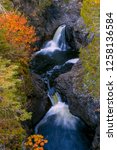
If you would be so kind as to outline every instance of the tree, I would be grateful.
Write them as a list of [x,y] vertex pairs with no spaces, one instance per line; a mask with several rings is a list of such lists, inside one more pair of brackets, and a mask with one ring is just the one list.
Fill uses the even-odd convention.
[[26,131],[24,130],[21,122],[31,118],[31,113],[27,112],[27,108],[28,94],[30,94],[31,90],[31,83],[28,84],[27,79],[28,81],[30,80],[28,68],[28,63],[29,57],[32,51],[34,51],[34,49],[30,45],[36,41],[36,35],[35,31],[33,27],[28,25],[28,21],[27,20],[24,16],[19,13],[12,12],[8,12],[6,13],[0,14],[0,144],[6,145],[5,146],[6,150],[13,150],[17,149],[18,150],[22,150],[21,145],[26,135]]
[[19,57],[17,58],[25,57],[29,57],[29,56],[33,49],[31,49],[31,43],[34,43],[37,39],[36,40],[36,35],[34,27],[28,25],[28,21],[27,20],[24,16],[20,14],[16,14],[15,12],[8,12],[10,13],[2,14],[0,16],[0,28],[1,32],[0,34],[2,34],[2,38],[4,39],[4,45],[5,43],[8,47],[9,45],[9,49],[4,49],[7,51],[4,51],[4,55],[6,55],[10,57],[13,57],[13,59]]
[[20,121],[23,121],[31,118],[31,113],[28,113],[25,108],[25,105],[24,105],[27,98],[25,94],[21,88],[22,88],[22,82],[23,82],[18,74],[18,71],[19,67],[15,63],[11,63],[11,61],[6,59],[0,59],[0,143],[1,143],[12,149],[18,149],[21,145],[21,143],[23,139],[25,134],[25,130],[22,127]]

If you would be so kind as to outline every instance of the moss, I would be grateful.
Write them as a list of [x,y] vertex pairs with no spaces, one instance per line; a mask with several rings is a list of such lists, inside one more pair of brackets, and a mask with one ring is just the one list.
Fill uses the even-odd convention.
[[83,6],[81,10],[81,15],[83,18],[86,24],[89,31],[94,33],[94,38],[91,43],[87,46],[80,49],[80,60],[81,58],[84,73],[83,74],[83,81],[82,79],[83,84],[81,85],[83,85],[81,89],[83,89],[91,95],[97,98],[99,98],[100,92],[100,67],[99,69],[100,63],[100,40],[99,36],[100,18],[100,9],[99,0],[91,1],[93,0],[84,0],[83,2]]
[[37,3],[39,10],[42,12],[48,7],[52,5],[52,0],[39,0]]
[[64,0],[65,3],[69,3],[70,0]]

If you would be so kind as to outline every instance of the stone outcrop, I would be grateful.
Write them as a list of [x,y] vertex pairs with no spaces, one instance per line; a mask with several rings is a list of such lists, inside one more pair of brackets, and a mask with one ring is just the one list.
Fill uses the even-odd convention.
[[82,4],[81,1],[83,0],[71,0],[67,2],[59,0],[52,0],[52,4],[51,5],[47,7],[42,11],[39,8],[39,4],[37,0],[27,0],[29,1],[23,0],[12,0],[14,4],[15,7],[21,11],[29,18],[30,24],[31,24],[35,27],[40,40],[38,40],[40,41],[36,44],[40,47],[44,41],[52,39],[52,37],[55,32],[55,31],[60,25],[65,24],[67,25],[67,31],[66,33],[68,38],[68,42],[70,43],[72,48],[77,50],[82,46],[80,45],[85,45],[92,40],[93,36],[93,34],[92,33],[89,37],[89,34],[86,28],[83,20],[80,16],[80,9]]
[[71,113],[75,115],[76,116],[80,117],[88,126],[94,130],[95,134],[93,143],[92,148],[94,150],[99,150],[99,125],[100,119],[99,110],[100,106],[99,104],[99,100],[92,97],[87,93],[84,94],[84,91],[77,90],[79,89],[78,86],[80,87],[82,82],[81,83],[82,77],[82,66],[80,61],[78,61],[78,63],[73,66],[72,70],[64,74],[61,74],[56,80],[56,87],[59,92],[60,92],[63,97],[63,99],[67,100]]
[[[82,0],[71,0],[66,3],[62,0],[52,0],[52,4],[44,9],[43,11],[40,11],[38,5],[38,0],[12,0],[14,4],[15,8],[16,7],[21,11],[29,18],[30,22],[36,29],[36,31],[40,39],[38,43],[37,44],[39,47],[42,46],[42,43],[48,40],[52,39],[52,37],[55,32],[55,31],[60,25],[65,24],[67,25],[66,30],[66,34],[67,40],[71,47],[74,51],[79,49],[82,46],[86,46],[92,40],[94,35],[89,33],[85,26],[83,19],[80,16],[80,9],[82,5]],[[99,150],[99,100],[92,97],[87,93],[84,93],[84,91],[79,91],[78,86],[81,86],[82,82],[82,66],[80,60],[78,63],[73,66],[72,70],[66,73],[62,74],[55,80],[56,82],[55,86],[65,100],[67,99],[71,113],[81,118],[88,126],[94,130],[95,130],[95,134],[94,139],[92,145],[92,150]],[[50,105],[48,101],[46,90],[46,88],[44,84],[39,76],[35,74],[32,75],[32,79],[35,88],[34,101],[30,102],[32,103],[30,109],[33,113],[33,121],[32,119],[33,124],[36,124],[43,116],[47,111],[49,109]]]
[[49,102],[47,94],[46,90],[47,90],[42,80],[39,75],[32,73],[31,76],[34,89],[34,92],[31,98],[29,106],[29,111],[33,112],[32,113],[32,119],[29,124],[30,127],[33,128],[34,128],[35,125],[39,122],[49,109],[51,105],[50,100]]

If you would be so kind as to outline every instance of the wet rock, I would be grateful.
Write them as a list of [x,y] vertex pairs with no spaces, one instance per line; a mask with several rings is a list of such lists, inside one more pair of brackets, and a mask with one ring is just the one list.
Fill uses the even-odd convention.
[[93,142],[92,143],[92,150],[100,150],[100,125],[98,125],[96,129],[96,130]]
[[78,76],[81,71],[81,65],[80,61],[75,65],[74,65],[71,71],[67,73],[60,75],[56,80],[56,87],[60,92],[63,95],[65,95],[68,101],[69,106],[72,113],[77,116],[81,117],[88,125],[94,128],[96,127],[99,121],[99,111],[98,113],[99,105],[99,100],[97,100],[92,97],[88,94],[84,94],[77,90],[77,88],[75,82],[78,79],[76,78],[81,79]]
[[[62,96],[64,100],[67,100],[71,113],[75,115],[76,116],[80,117],[89,127],[95,131],[95,134],[92,147],[93,150],[98,150],[99,144],[99,131],[97,127],[100,121],[99,106],[100,108],[99,101],[99,100],[92,97],[87,93],[84,93],[84,91],[79,91],[78,88],[79,90],[78,85],[79,87],[82,85],[80,85],[82,78],[82,66],[80,61],[77,62],[79,63],[77,63],[73,66],[72,70],[64,74],[62,74],[55,80],[56,82],[56,87],[58,91],[59,91]],[[79,85],[75,83],[77,83],[78,81]]]
[[47,73],[45,72],[51,70],[54,66],[58,65],[62,65],[68,60],[73,58],[77,56],[76,54],[78,53],[70,50],[66,51],[54,50],[56,51],[50,52],[46,53],[48,54],[41,53],[37,54],[33,59],[32,57],[32,60],[30,64],[31,68],[32,71],[33,69],[33,72],[40,74],[42,74]]
[[34,89],[34,92],[30,101],[30,104],[29,111],[33,112],[32,113],[32,119],[29,126],[33,127],[39,122],[49,109],[51,105],[49,100],[48,99],[46,91],[46,88],[42,80],[39,75],[33,73],[31,74],[32,78],[32,81]]
[[[89,33],[85,25],[83,20],[80,16],[80,9],[82,4],[82,0],[70,0],[67,4],[63,1],[59,0],[53,0],[52,4],[43,11],[41,13],[38,7],[37,0],[11,0],[14,2],[14,6],[16,7],[26,15],[29,19],[31,24],[36,28],[37,33],[40,38],[40,42],[39,40],[38,45],[40,47],[44,41],[52,39],[53,34],[54,34],[56,29],[62,24],[66,24],[67,25],[66,32],[67,41],[69,42],[71,47],[73,50],[77,50],[82,46],[86,46],[93,38],[93,33],[89,34]],[[60,72],[65,74],[60,75],[56,80],[56,86],[57,90],[61,93],[64,99],[68,102],[70,110],[73,114],[79,117],[83,120],[84,120],[87,125],[96,131],[92,147],[93,150],[98,150],[99,144],[99,135],[98,137],[99,131],[100,130],[96,129],[99,123],[99,100],[92,97],[88,94],[84,94],[84,91],[79,91],[77,87],[80,84],[82,73],[82,66],[80,62],[80,60],[72,69],[72,70],[66,73],[62,72]],[[50,104],[48,104],[48,100],[46,90],[46,88],[41,79],[38,75],[34,74],[32,76],[32,80],[34,84],[35,90],[34,97],[31,102],[31,106],[30,109],[33,113],[33,117],[32,121],[35,125],[43,116],[47,111],[49,108]],[[37,68],[37,70],[41,70],[46,69],[43,71],[46,71],[49,65],[51,70],[52,66],[53,68],[53,64],[56,65],[55,60],[52,60],[52,58],[45,59],[43,59],[43,64],[37,65],[39,62],[35,65]],[[42,69],[38,68],[39,66],[43,67]],[[48,60],[48,64],[47,66],[47,62],[46,59]]]
[[80,11],[82,3],[82,0],[71,0],[67,2],[58,0],[53,0],[51,5],[47,7],[42,11],[41,12],[39,8],[38,1],[36,0],[28,0],[30,1],[22,0],[12,0],[14,4],[14,6],[25,14],[29,19],[31,24],[36,28],[37,34],[38,35],[40,39],[38,43],[37,41],[37,45],[40,47],[44,41],[51,39],[55,31],[60,25],[65,24],[69,27],[66,29],[66,33],[68,37],[68,43],[69,41],[72,49],[77,50],[82,46],[80,45],[87,45],[88,42],[92,40],[92,35],[89,35],[89,34],[84,23],[82,18],[80,16]]

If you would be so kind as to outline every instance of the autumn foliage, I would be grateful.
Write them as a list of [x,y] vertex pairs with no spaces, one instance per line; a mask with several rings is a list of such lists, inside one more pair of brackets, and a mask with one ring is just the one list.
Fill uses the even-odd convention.
[[30,26],[28,23],[28,21],[24,16],[17,12],[6,12],[8,13],[4,13],[0,14],[0,145],[4,146],[6,150],[21,150],[22,141],[24,140],[26,136],[26,132],[21,122],[31,119],[31,113],[27,111],[28,104],[27,104],[29,100],[27,96],[31,95],[32,89],[32,85],[30,81],[30,78],[28,65],[28,61],[30,57],[31,52],[35,50],[32,46],[33,43],[37,40],[36,35],[36,33],[34,27]]
[[82,75],[83,81],[83,90],[81,91],[85,91],[84,90],[94,97],[99,99],[100,93],[100,57],[100,51],[99,53],[100,47],[100,0],[83,0],[83,5],[81,11],[81,16],[82,16],[84,20],[86,25],[89,32],[93,32],[94,36],[94,37],[91,43],[86,46],[87,47],[82,47],[80,50],[80,58],[82,62],[82,65],[84,69],[83,77]]
[[[20,54],[24,55],[28,55],[30,52],[34,50],[34,49],[31,48],[31,44],[35,42],[37,40],[35,31],[34,27],[28,25],[27,19],[22,15],[21,14],[17,14],[14,12],[8,12],[10,13],[2,14],[0,16],[0,29],[2,32],[5,38],[5,39],[9,45],[10,44],[13,48],[12,49],[12,54],[16,55]],[[13,49],[15,49],[15,52],[13,52]]]
[[44,150],[44,146],[47,142],[48,144],[48,140],[44,139],[44,136],[40,135],[32,135],[28,137],[26,142],[25,143],[26,148],[29,148],[31,150]]

